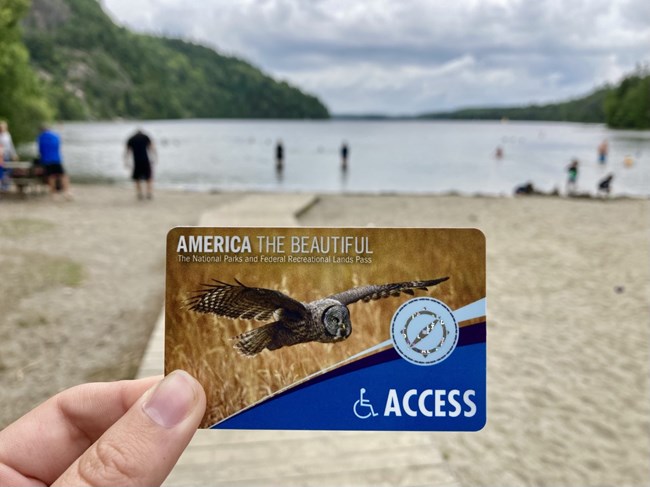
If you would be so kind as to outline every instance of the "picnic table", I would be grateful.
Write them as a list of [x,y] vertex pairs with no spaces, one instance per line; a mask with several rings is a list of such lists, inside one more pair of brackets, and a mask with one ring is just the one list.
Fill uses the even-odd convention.
[[6,170],[9,170],[8,180],[13,183],[20,194],[35,193],[41,193],[46,189],[47,183],[43,166],[31,161],[5,161],[3,165]]

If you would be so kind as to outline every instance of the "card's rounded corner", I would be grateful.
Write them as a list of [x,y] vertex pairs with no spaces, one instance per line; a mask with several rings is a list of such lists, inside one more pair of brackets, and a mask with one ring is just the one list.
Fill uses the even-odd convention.
[[488,420],[487,415],[486,413],[483,419],[483,421],[477,429],[473,430],[473,432],[479,432],[483,430],[487,425]]
[[485,245],[486,239],[486,235],[480,228],[474,227],[466,229],[469,231],[477,234],[478,238],[480,238],[483,242]]
[[167,242],[172,237],[175,232],[179,231],[183,228],[185,228],[186,227],[179,226],[175,226],[171,228],[170,228],[167,233],[166,236]]

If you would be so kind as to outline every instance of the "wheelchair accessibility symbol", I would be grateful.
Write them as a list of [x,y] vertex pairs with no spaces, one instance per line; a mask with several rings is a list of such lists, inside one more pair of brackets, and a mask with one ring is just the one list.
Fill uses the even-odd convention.
[[360,398],[354,403],[353,407],[353,411],[356,417],[360,419],[366,419],[372,417],[379,415],[374,410],[369,400],[363,398],[366,391],[363,387],[360,391]]

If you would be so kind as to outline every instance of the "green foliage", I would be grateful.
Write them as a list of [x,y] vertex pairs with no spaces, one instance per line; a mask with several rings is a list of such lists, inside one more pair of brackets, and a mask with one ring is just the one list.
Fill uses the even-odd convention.
[[283,82],[277,82],[246,62],[236,58],[223,56],[211,49],[184,41],[136,34],[113,23],[96,0],[56,0],[68,10],[67,18],[48,30],[38,27],[48,15],[47,5],[41,0],[36,3],[26,22],[25,40],[35,66],[49,77],[47,94],[60,119],[107,119],[119,117],[148,119],[198,118],[327,118],[330,114],[320,101]]
[[27,50],[22,42],[19,21],[29,8],[29,0],[0,0],[0,119],[8,121],[13,138],[17,142],[25,141],[33,138],[39,125],[50,117],[51,113],[45,99],[39,82],[29,64],[29,56]]
[[601,88],[586,96],[565,102],[543,105],[532,105],[521,107],[470,108],[449,112],[423,114],[419,118],[427,119],[458,119],[497,120],[502,119],[538,121],[563,121],[587,123],[607,123],[608,127],[624,129],[650,129],[650,67],[638,67],[636,72],[626,77],[618,86]]
[[514,120],[543,121],[563,121],[587,123],[603,123],[605,119],[604,103],[611,88],[606,87],[597,90],[585,97],[571,100],[566,102],[543,105],[532,105],[521,107],[470,108],[452,112],[425,114],[420,118],[439,119],[460,119],[493,120],[507,119]]
[[613,89],[608,95],[605,105],[606,109],[607,123],[610,127],[617,128],[646,129],[650,129],[650,68],[646,67],[639,67],[635,73],[626,77],[617,88]]

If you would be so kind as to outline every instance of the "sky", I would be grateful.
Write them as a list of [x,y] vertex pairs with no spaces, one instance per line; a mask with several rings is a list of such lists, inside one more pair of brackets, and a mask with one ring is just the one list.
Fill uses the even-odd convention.
[[607,82],[615,82],[641,62],[650,63],[650,0],[638,0],[264,0],[100,0],[115,21],[137,31],[183,38],[212,47],[222,53],[243,58],[278,79],[283,79],[318,97],[336,114],[384,113],[394,115],[441,111],[465,107],[514,105],[555,101],[583,95]]

